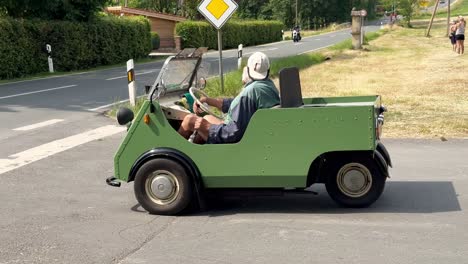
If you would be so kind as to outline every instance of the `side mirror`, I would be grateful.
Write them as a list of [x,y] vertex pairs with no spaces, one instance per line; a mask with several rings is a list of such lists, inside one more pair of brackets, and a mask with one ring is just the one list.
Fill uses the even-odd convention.
[[204,79],[203,77],[199,79],[198,83],[199,89],[203,89],[205,88],[207,83],[205,77]]
[[120,107],[116,115],[118,123],[121,125],[125,125],[132,121],[134,118],[134,113],[129,109],[125,107]]

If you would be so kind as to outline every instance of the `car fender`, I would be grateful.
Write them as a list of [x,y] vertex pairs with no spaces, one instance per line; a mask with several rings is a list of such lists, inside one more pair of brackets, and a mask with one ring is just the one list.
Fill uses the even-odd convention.
[[153,159],[158,158],[166,158],[174,160],[178,162],[189,172],[192,177],[194,184],[196,194],[200,205],[202,205],[201,196],[203,188],[203,184],[201,174],[192,159],[185,154],[175,149],[169,148],[156,148],[148,151],[142,154],[135,162],[132,166],[129,174],[128,181],[129,182],[133,181],[139,168],[146,162]]
[[376,150],[377,151],[382,155],[388,165],[388,166],[392,167],[392,162],[389,154],[386,148],[383,144],[383,143],[379,141],[377,145]]
[[382,173],[387,177],[390,178],[390,176],[388,170],[388,165],[384,157],[379,151],[375,150],[374,153],[373,157]]

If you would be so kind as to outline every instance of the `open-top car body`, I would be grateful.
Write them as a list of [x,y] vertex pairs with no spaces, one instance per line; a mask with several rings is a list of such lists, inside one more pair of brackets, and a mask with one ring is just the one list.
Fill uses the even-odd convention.
[[313,98],[302,98],[298,70],[294,68],[283,69],[280,73],[280,92],[281,104],[269,109],[261,109],[255,112],[241,140],[233,144],[194,144],[179,135],[177,131],[185,115],[190,114],[188,110],[173,103],[182,93],[187,93],[189,88],[199,86],[197,74],[202,64],[202,53],[197,50],[186,50],[176,56],[168,58],[140,110],[135,116],[127,109],[121,109],[118,114],[119,123],[128,125],[128,131],[115,156],[115,176],[107,179],[109,185],[120,186],[120,182],[134,182],[135,195],[142,206],[152,214],[178,214],[191,205],[202,202],[207,192],[227,190],[234,191],[252,190],[259,191],[302,191],[313,184],[324,183],[329,194],[339,204],[350,207],[365,207],[376,201],[383,191],[386,179],[389,175],[388,168],[391,164],[390,156],[380,140],[384,110],[380,96],[368,96]]

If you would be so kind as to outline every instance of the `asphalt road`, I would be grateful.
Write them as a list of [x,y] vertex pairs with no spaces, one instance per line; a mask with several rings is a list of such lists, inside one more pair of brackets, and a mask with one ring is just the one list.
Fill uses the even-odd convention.
[[[395,165],[383,196],[371,208],[358,210],[342,209],[334,204],[320,185],[312,188],[320,193],[316,196],[292,195],[225,202],[218,207],[194,215],[179,217],[164,217],[148,215],[140,208],[133,195],[132,184],[124,184],[120,189],[106,186],[104,179],[113,174],[113,155],[124,135],[123,129],[101,114],[104,106],[126,98],[126,68],[113,69],[39,80],[0,85],[0,199],[0,264],[11,263],[283,263],[287,262],[308,263],[314,261],[325,263],[466,263],[468,216],[463,209],[468,203],[465,193],[468,189],[468,140],[431,141],[397,140],[385,140]],[[263,51],[273,58],[306,52],[330,45],[349,37],[349,30],[307,38],[298,44],[285,42],[249,48],[243,52],[246,56],[255,51]],[[162,62],[137,65],[138,83],[152,82]],[[235,67],[237,51],[225,51],[224,68]],[[216,53],[211,53],[206,57],[216,72]]]
[[[395,165],[383,195],[372,207],[365,209],[345,209],[337,207],[328,196],[321,185],[312,187],[319,195],[287,195],[283,197],[255,198],[227,201],[210,210],[192,215],[178,217],[152,216],[143,211],[134,198],[132,182],[116,189],[105,185],[103,179],[114,171],[112,157],[124,134],[119,133],[104,139],[91,142],[1,175],[0,246],[0,263],[101,263],[313,263],[465,263],[468,250],[468,213],[465,209],[468,205],[468,140],[430,141],[404,140],[385,140]],[[110,120],[98,116],[88,120],[91,125],[112,124]]]

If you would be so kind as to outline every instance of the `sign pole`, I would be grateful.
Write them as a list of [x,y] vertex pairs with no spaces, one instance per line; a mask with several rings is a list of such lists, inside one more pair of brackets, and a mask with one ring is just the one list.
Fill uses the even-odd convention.
[[437,0],[435,4],[434,10],[431,18],[430,23],[426,32],[426,37],[429,37],[430,32],[433,22],[434,18],[436,14],[437,10],[440,0]]
[[222,33],[220,29],[218,29],[218,41],[219,59],[219,72],[221,84],[221,92],[224,93],[224,82],[223,71],[222,54]]
[[221,86],[221,92],[224,93],[224,79],[223,72],[222,49],[222,34],[221,29],[225,23],[232,15],[238,7],[238,4],[233,0],[202,0],[198,6],[198,11],[217,29],[218,37],[219,63],[219,71]]
[[450,8],[451,2],[452,1],[448,0],[447,19],[447,31],[446,36],[448,37],[450,34],[450,18],[451,12]]

